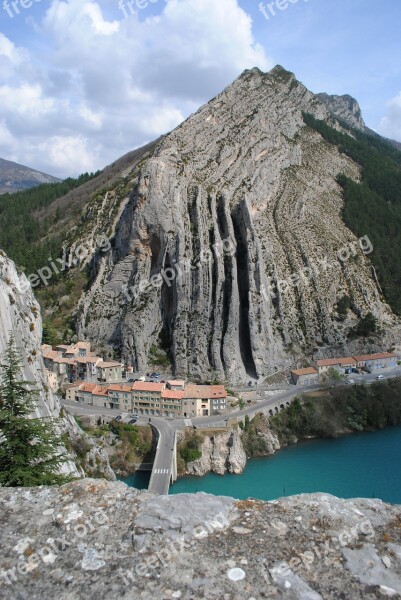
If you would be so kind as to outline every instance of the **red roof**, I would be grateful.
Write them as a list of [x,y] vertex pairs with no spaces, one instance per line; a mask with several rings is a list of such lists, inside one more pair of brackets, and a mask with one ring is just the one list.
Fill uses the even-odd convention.
[[165,399],[183,399],[184,395],[184,391],[165,389],[162,393],[162,398]]
[[80,391],[85,392],[91,393],[99,386],[96,384],[84,383],[80,388]]
[[219,398],[223,398],[227,397],[227,393],[223,386],[219,385],[212,386],[202,385],[197,386],[195,385],[187,385],[184,392],[184,398],[189,399],[200,399]]
[[53,360],[58,357],[60,356],[60,352],[55,351],[51,350],[47,350],[43,351],[43,357],[49,359]]
[[131,392],[132,388],[132,385],[127,385],[112,384],[107,387],[107,390],[114,391],[120,391],[127,392]]
[[310,367],[310,368],[301,369],[297,370],[292,370],[291,373],[296,375],[298,376],[307,375],[318,374],[318,371],[314,368]]
[[136,381],[132,386],[132,390],[137,391],[143,391],[162,392],[165,388],[165,384],[159,383],[148,382],[144,382]]
[[315,364],[319,367],[328,366],[342,365],[355,364],[356,360],[355,361],[355,357],[347,357],[345,358],[337,358],[325,359],[317,360]]

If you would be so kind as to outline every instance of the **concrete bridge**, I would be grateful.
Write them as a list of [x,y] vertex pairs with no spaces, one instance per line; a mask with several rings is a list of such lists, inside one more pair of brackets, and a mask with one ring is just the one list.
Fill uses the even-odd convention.
[[168,494],[170,484],[177,480],[178,475],[177,470],[177,429],[172,422],[168,422],[162,419],[153,419],[151,425],[153,431],[157,438],[157,447],[148,489],[153,492],[159,494],[164,495]]

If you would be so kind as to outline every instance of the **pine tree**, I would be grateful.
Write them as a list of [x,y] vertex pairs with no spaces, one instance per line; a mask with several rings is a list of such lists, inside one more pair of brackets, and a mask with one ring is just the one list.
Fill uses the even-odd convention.
[[69,459],[59,451],[60,442],[56,432],[57,419],[49,418],[30,418],[34,412],[36,407],[35,399],[37,392],[32,389],[32,383],[20,379],[21,373],[21,359],[15,345],[15,341],[12,336],[6,348],[3,364],[0,364],[0,486],[9,487],[48,485],[62,484],[72,479],[58,473],[59,467]]

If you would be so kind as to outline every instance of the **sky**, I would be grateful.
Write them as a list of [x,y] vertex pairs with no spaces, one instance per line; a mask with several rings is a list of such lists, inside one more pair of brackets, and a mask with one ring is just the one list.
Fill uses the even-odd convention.
[[401,0],[248,0],[0,0],[0,156],[62,178],[102,168],[127,152],[141,146],[172,129],[228,85],[245,69],[257,66],[266,72],[277,63],[293,72],[311,91],[353,95],[359,102],[367,125],[382,135],[401,141]]

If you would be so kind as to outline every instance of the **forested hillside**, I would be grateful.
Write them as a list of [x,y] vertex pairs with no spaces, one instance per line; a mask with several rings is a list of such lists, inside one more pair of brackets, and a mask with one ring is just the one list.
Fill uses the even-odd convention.
[[47,263],[50,256],[56,257],[60,255],[60,250],[63,239],[56,235],[47,237],[50,228],[56,229],[58,221],[62,219],[63,215],[61,209],[57,210],[54,216],[41,219],[40,212],[52,204],[55,200],[64,196],[72,190],[77,188],[98,175],[86,173],[75,179],[69,178],[59,183],[44,184],[34,188],[12,194],[7,194],[0,196],[0,246],[17,265],[25,269],[27,273],[32,273]]
[[377,136],[365,134],[355,130],[350,130],[350,135],[338,131],[330,127],[323,121],[316,120],[311,114],[304,114],[304,120],[307,125],[320,133],[325,140],[331,144],[338,146],[339,150],[360,165],[362,169],[362,183],[357,183],[341,174],[338,180],[344,191],[344,220],[348,227],[358,236],[368,235],[374,246],[374,251],[370,257],[373,264],[386,299],[396,313],[401,314],[401,296],[399,292],[401,283],[401,152],[389,143]]

